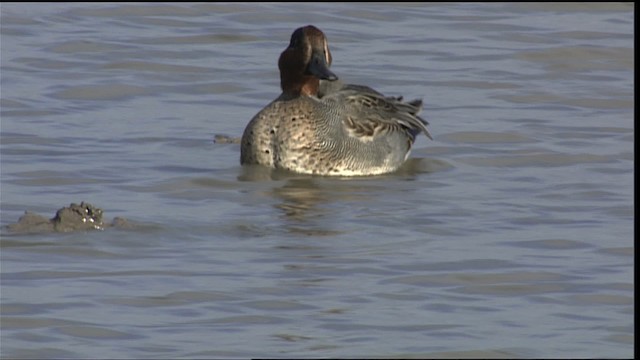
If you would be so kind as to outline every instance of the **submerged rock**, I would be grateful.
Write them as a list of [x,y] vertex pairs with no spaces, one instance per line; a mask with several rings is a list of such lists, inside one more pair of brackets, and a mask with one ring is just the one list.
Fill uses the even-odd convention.
[[101,230],[112,226],[120,228],[131,227],[127,220],[119,217],[115,218],[112,223],[105,223],[103,219],[103,210],[85,202],[79,204],[71,203],[70,206],[59,209],[53,218],[49,219],[40,215],[27,211],[19,219],[17,223],[10,224],[6,227],[9,232],[14,233],[31,233],[54,232],[64,232],[94,230]]

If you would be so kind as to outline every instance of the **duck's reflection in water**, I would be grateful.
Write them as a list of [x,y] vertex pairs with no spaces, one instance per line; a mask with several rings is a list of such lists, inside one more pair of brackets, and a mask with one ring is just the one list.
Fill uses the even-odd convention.
[[347,212],[357,217],[358,211],[364,211],[372,207],[371,202],[390,192],[403,191],[408,187],[415,186],[413,181],[417,175],[436,171],[450,166],[437,160],[417,158],[411,158],[397,171],[391,174],[362,177],[328,177],[296,174],[291,172],[271,169],[261,166],[245,166],[239,180],[244,181],[277,181],[280,185],[265,189],[265,194],[279,200],[272,206],[280,212],[283,223],[288,233],[310,236],[332,236],[348,232],[347,220],[343,221],[341,215]]

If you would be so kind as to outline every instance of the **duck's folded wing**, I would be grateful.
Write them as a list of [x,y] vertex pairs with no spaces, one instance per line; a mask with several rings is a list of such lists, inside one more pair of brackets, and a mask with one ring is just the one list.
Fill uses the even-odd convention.
[[427,128],[428,122],[418,115],[422,108],[422,100],[417,99],[409,102],[403,102],[400,98],[386,97],[374,90],[363,86],[367,91],[360,89],[349,89],[345,87],[340,92],[344,98],[347,115],[343,123],[354,136],[372,136],[383,133],[400,131],[405,132],[414,138],[422,131],[428,138],[433,139]]

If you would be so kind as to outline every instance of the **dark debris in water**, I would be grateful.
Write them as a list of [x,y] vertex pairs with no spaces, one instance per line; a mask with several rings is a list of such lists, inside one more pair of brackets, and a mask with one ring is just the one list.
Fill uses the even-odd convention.
[[95,230],[102,230],[108,227],[126,228],[131,226],[125,218],[116,217],[111,223],[106,223],[103,218],[103,210],[86,202],[81,202],[80,204],[72,203],[68,206],[59,209],[53,218],[49,219],[45,217],[29,211],[26,211],[24,215],[20,217],[17,223],[7,225],[6,228],[10,233],[19,234],[57,232],[65,232]]
[[240,144],[241,140],[241,138],[237,137],[233,137],[226,135],[219,134],[215,134],[214,137],[214,143],[219,144]]

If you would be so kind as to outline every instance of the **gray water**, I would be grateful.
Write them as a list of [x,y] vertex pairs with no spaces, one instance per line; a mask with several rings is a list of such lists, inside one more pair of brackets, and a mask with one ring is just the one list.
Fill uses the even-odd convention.
[[[250,4],[96,4],[5,3],[1,4],[1,226],[16,222],[26,209],[51,218],[59,207],[84,200],[104,209],[106,218],[125,217],[139,227],[63,234],[14,235],[1,233],[1,357],[9,358],[462,357],[633,357],[633,249],[634,94],[633,4],[507,4]],[[371,86],[388,95],[425,98],[424,114],[435,140],[419,138],[407,165],[394,174],[354,179],[301,176],[239,166],[239,145],[214,143],[214,135],[240,136],[250,118],[279,94],[277,59],[295,28],[312,23],[327,33],[334,59],[332,68],[344,81]]]

